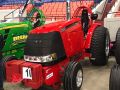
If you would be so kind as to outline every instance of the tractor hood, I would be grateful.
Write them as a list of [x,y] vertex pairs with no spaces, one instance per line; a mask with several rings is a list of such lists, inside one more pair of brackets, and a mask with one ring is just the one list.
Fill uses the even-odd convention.
[[44,25],[40,27],[38,27],[34,29],[31,31],[29,32],[32,33],[45,33],[54,31],[58,31],[61,27],[61,25],[62,27],[65,22],[60,21],[62,22],[57,22]]
[[32,33],[46,33],[55,31],[59,31],[63,28],[68,27],[68,26],[80,21],[80,18],[74,18],[76,19],[72,19],[69,21],[61,21],[48,24],[46,24],[42,26],[36,28],[29,32]]

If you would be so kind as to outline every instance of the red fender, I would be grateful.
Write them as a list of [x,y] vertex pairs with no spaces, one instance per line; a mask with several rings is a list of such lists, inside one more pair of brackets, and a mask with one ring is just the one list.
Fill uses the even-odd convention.
[[98,26],[102,26],[101,25],[100,23],[95,23],[91,25],[88,31],[87,36],[85,42],[84,48],[86,49],[90,49],[91,41],[94,31]]

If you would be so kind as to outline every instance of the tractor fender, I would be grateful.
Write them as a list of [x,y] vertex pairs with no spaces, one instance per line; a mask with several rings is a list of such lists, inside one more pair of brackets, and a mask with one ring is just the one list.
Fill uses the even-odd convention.
[[95,23],[91,25],[88,31],[85,42],[84,48],[86,49],[90,49],[91,42],[94,31],[98,26],[102,26],[101,25],[100,23]]

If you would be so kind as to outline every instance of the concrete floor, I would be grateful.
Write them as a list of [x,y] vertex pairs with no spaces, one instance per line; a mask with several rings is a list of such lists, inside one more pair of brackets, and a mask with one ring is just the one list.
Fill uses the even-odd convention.
[[84,73],[84,80],[81,90],[109,90],[109,80],[111,67],[115,64],[115,57],[114,59],[113,57],[109,59],[109,61],[108,65],[101,67],[96,67],[89,64],[87,64],[87,65],[83,67]]
[[[109,90],[109,81],[110,71],[111,67],[115,64],[115,60],[113,57],[109,59],[109,61],[108,65],[101,67],[92,66],[88,61],[85,61],[83,66],[84,74],[84,80],[81,90]],[[27,88],[23,86],[20,84],[13,84],[5,83],[4,86],[5,90],[30,90],[30,88]]]

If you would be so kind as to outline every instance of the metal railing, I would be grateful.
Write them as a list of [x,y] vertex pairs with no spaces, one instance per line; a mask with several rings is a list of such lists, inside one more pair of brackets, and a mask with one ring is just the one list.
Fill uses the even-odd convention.
[[21,6],[17,8],[11,12],[4,16],[4,20],[10,19],[14,19],[15,18],[15,14],[18,13],[18,16],[20,14],[20,10]]

